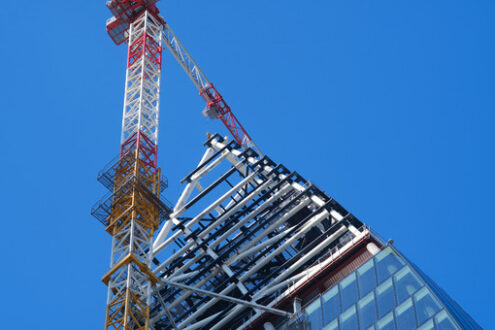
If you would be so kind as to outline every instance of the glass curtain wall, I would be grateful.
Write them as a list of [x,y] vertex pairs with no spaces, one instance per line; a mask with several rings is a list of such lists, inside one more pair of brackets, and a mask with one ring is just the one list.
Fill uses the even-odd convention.
[[351,330],[356,329],[371,330],[398,329],[402,330],[413,329],[420,329],[424,330],[435,329],[445,330],[466,328],[473,329],[482,329],[471,318],[467,324],[465,319],[454,318],[455,316],[449,308],[451,299],[445,304],[443,296],[431,290],[430,279],[426,282],[411,264],[390,246],[385,248],[338,283],[309,303],[303,309],[302,321],[297,327],[292,320],[278,327],[278,329],[330,329]]

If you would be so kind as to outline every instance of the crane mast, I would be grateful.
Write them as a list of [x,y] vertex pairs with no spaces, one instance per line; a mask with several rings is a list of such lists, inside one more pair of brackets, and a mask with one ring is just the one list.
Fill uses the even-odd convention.
[[[152,285],[158,280],[151,270],[152,257],[150,251],[154,234],[166,209],[160,202],[160,191],[162,187],[160,177],[160,169],[157,165],[159,104],[161,68],[161,34],[164,21],[160,16],[153,2],[114,1],[106,2],[109,8],[115,16],[108,23],[109,32],[116,43],[128,42],[128,52],[120,152],[119,160],[99,177],[105,177],[112,194],[109,198],[108,215],[102,218],[107,230],[112,236],[112,246],[110,270],[102,279],[108,288],[105,329],[149,329],[149,309]],[[102,213],[104,206],[94,210],[96,214]]]
[[162,61],[162,40],[196,86],[206,103],[204,116],[220,119],[232,135],[236,142],[245,147],[256,147],[221,95],[200,69],[164,20],[156,6],[157,0],[107,0],[107,6],[114,16],[107,21],[107,32],[117,45],[128,43],[128,50],[120,152],[118,159],[99,173],[98,179],[110,192],[93,208],[91,213],[106,226],[106,230],[112,237],[110,270],[101,278],[108,288],[105,329],[148,329],[150,320],[150,306],[152,298],[152,291],[159,279],[152,271],[152,245],[155,232],[171,211],[161,197],[161,191],[167,186],[161,178],[160,169],[157,165],[161,67]]

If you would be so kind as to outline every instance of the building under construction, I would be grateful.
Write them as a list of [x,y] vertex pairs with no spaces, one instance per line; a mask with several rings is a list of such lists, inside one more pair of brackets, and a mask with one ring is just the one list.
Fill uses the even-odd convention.
[[[98,180],[110,191],[92,208],[92,213],[104,226],[112,238],[110,268],[101,280],[109,287],[104,329],[417,329],[481,329],[472,318],[427,276],[389,243],[383,240],[332,198],[298,173],[262,154],[221,95],[196,64],[159,12],[155,0],[113,0],[106,3],[114,17],[107,21],[107,31],[116,44],[127,44],[128,52],[120,154],[98,174]],[[167,185],[157,164],[162,45],[171,52],[198,89],[206,104],[204,116],[223,121],[232,137],[208,136],[203,157],[182,180],[183,192],[174,205],[163,197]]]

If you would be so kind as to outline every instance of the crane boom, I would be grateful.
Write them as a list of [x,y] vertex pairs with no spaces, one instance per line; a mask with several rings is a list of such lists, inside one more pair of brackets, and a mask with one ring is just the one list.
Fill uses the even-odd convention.
[[208,87],[209,82],[205,75],[188,52],[174,33],[169,24],[165,23],[163,29],[162,40],[181,66],[198,89],[200,91]]
[[260,155],[262,154],[240,122],[233,113],[231,109],[222,96],[201,70],[192,57],[176,36],[167,22],[163,27],[162,40],[197,88],[200,94],[206,103],[206,107],[203,112],[204,116],[212,119],[219,118],[229,131],[234,138],[236,142],[245,147],[254,147]]

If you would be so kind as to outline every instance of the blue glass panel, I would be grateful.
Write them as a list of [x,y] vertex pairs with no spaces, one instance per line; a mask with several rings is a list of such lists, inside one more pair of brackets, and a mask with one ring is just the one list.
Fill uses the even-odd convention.
[[380,285],[376,290],[377,303],[378,309],[378,313],[380,318],[382,317],[394,308],[396,304],[395,299],[394,291],[392,281],[390,278],[389,280]]
[[353,272],[341,281],[339,285],[340,287],[340,293],[341,297],[342,309],[344,310],[357,301],[358,296],[357,293],[356,278],[356,274]]
[[401,268],[405,264],[403,260],[389,247],[387,247],[375,256],[376,269],[378,278],[378,283],[380,283],[387,279],[387,278]]
[[353,330],[357,329],[357,322],[356,309],[355,304],[341,314],[340,317],[340,329],[343,330]]
[[459,329],[451,319],[447,312],[444,310],[437,314],[435,318],[435,322],[438,330],[454,330]]
[[316,300],[311,303],[306,307],[304,312],[306,317],[307,322],[311,325],[311,329],[321,329],[322,325],[322,320],[321,301],[319,296]]
[[393,312],[391,312],[377,322],[376,325],[376,330],[394,330],[395,328],[394,323],[394,319]]
[[338,325],[338,319],[335,319],[335,320],[331,322],[325,326],[324,325],[323,330],[338,330],[339,326]]
[[394,275],[395,287],[397,295],[398,303],[400,303],[415,293],[418,289],[422,287],[423,285],[417,277],[411,270],[408,266],[406,266],[403,268]]
[[327,324],[336,318],[340,312],[340,305],[338,291],[338,286],[335,286],[323,294],[322,298],[323,306],[323,324]]
[[438,312],[441,308],[439,304],[426,287],[418,291],[414,296],[414,301],[416,309],[416,312],[418,320],[418,324],[421,324],[434,315]]
[[360,329],[366,329],[376,322],[376,309],[375,305],[374,292],[371,292],[365,297],[361,299],[358,303],[358,307],[359,323]]
[[452,316],[462,328],[475,329],[482,329],[471,316],[458,305],[451,297],[420,269],[417,265],[410,263],[413,267],[431,288],[436,295],[445,306]]
[[417,329],[420,330],[433,330],[435,329],[433,319],[430,319],[430,320],[426,322],[421,326]]
[[416,320],[413,306],[412,299],[410,298],[400,305],[395,309],[395,315],[398,329],[405,330],[412,329],[416,329]]
[[374,265],[374,260],[372,259],[367,262],[358,268],[357,272],[358,276],[358,282],[360,297],[363,297],[369,292],[376,287],[376,279]]

